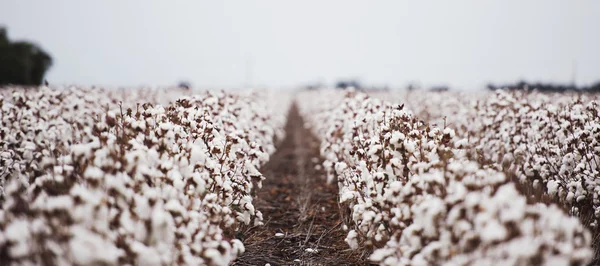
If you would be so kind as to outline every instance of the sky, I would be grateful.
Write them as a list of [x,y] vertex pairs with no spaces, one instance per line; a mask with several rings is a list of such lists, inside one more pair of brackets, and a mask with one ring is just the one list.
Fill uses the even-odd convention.
[[185,79],[196,87],[229,88],[247,86],[266,86],[274,88],[286,88],[309,83],[321,82],[331,84],[342,78],[356,78],[366,84],[403,87],[412,82],[425,86],[445,85],[460,89],[479,89],[489,82],[504,83],[520,80],[589,84],[600,80],[600,1],[512,0],[492,1],[354,1],[350,0],[302,1],[259,0],[237,1],[208,1],[114,0],[92,1],[64,0],[2,0],[0,4],[0,25],[6,25],[10,39],[34,41],[53,56],[54,63],[46,78],[52,84],[70,84],[116,86],[156,86],[173,85]]

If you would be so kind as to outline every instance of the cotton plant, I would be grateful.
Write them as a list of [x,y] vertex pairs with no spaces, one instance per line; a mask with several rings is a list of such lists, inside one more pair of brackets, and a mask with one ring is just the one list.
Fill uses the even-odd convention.
[[[235,236],[235,231],[245,224],[262,225],[262,215],[252,204],[252,193],[264,178],[258,170],[274,151],[276,140],[282,138],[285,116],[281,115],[289,103],[288,96],[282,96],[277,105],[269,105],[267,99],[275,97],[266,92],[245,92],[236,94],[223,92],[197,92],[191,96],[185,96],[189,91],[173,91],[151,90],[147,93],[71,87],[63,90],[43,89],[28,91],[16,89],[9,95],[2,95],[2,134],[9,137],[2,139],[3,187],[0,216],[0,252],[5,260],[15,265],[39,264],[43,262],[64,265],[74,264],[137,265],[227,265],[244,251],[244,246]],[[157,104],[166,95],[174,100],[165,105]]]
[[[438,264],[459,265],[501,264],[525,265],[557,262],[562,265],[585,265],[592,257],[590,234],[578,220],[567,215],[554,205],[534,204],[528,203],[497,165],[485,162],[473,154],[471,140],[450,127],[431,125],[419,119],[402,105],[350,91],[345,93],[335,92],[330,105],[321,106],[309,101],[299,101],[301,110],[313,132],[322,139],[321,152],[330,181],[335,179],[339,185],[340,201],[348,205],[353,223],[346,239],[351,248],[362,246],[375,248],[370,259],[384,265],[434,265]],[[300,99],[315,97],[314,92],[306,92]],[[532,242],[537,243],[524,249],[523,244]],[[513,202],[518,204],[517,208],[512,207]]]

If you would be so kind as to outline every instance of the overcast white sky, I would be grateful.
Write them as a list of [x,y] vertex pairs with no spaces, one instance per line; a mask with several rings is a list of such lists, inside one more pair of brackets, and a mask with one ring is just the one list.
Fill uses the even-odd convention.
[[54,57],[54,65],[46,77],[52,84],[92,84],[116,86],[161,85],[175,84],[180,80],[189,80],[194,86],[223,87],[238,87],[248,84],[275,87],[291,86],[313,81],[333,82],[339,78],[356,76],[366,83],[403,86],[412,81],[420,81],[424,86],[446,84],[457,88],[472,89],[482,87],[488,82],[511,82],[522,78],[533,81],[571,82],[575,68],[577,84],[582,85],[600,80],[600,1],[510,0],[492,1],[307,1],[147,1],[106,1],[62,1],[2,0],[0,4],[0,24],[7,26],[10,39],[30,40],[39,44]]

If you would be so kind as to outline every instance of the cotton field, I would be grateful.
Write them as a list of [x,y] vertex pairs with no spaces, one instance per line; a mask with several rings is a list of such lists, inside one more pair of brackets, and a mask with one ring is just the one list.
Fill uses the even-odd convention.
[[[377,93],[371,96],[363,93],[324,91],[301,94],[298,101],[311,129],[322,140],[321,151],[329,182],[336,180],[339,187],[340,201],[350,207],[353,223],[346,239],[349,247],[372,246],[374,250],[369,259],[384,265],[586,265],[593,257],[591,229],[595,230],[598,216],[600,141],[600,123],[595,96],[523,94],[502,92],[472,95],[431,93],[399,94]],[[533,188],[541,188],[547,196],[560,198],[560,205],[528,201],[529,194],[520,192],[521,183],[531,183]],[[326,98],[322,101],[309,100],[317,97]],[[511,178],[512,174],[518,176],[514,183]],[[316,94],[329,94],[323,97]]]
[[262,213],[253,206],[250,192],[265,179],[258,170],[269,158],[275,147],[275,142],[283,137],[284,114],[290,100],[284,95],[272,95],[265,92],[206,92],[190,95],[187,91],[165,90],[142,90],[120,91],[84,88],[42,89],[36,90],[4,90],[0,100],[2,115],[1,169],[0,258],[11,265],[120,265],[124,264],[147,265],[226,265],[244,250],[244,245],[233,236],[241,224],[262,224]]
[[[289,140],[289,123],[301,123],[319,142],[317,166],[325,175],[318,181],[335,187],[337,202],[348,215],[337,228],[344,228],[343,249],[361,250],[369,263],[384,265],[588,265],[594,260],[600,219],[600,97],[592,94],[549,94],[499,91],[474,93],[458,92],[406,92],[366,93],[349,90],[321,90],[290,92],[269,90],[210,91],[169,88],[112,89],[77,87],[25,89],[11,86],[0,91],[0,265],[229,265],[246,251],[248,232],[275,222],[256,207],[257,195],[264,183],[283,176],[264,174],[262,169]],[[301,265],[311,256],[326,256],[329,247],[316,245],[299,248],[312,236],[282,230],[268,233],[270,237],[308,254],[304,258],[289,257],[292,263]],[[287,120],[289,111],[297,110],[302,120]],[[287,194],[281,202],[293,202]]]
[[570,214],[581,217],[590,227],[597,228],[600,217],[600,141],[600,96],[593,94],[548,94],[498,91],[490,94],[441,93],[410,94],[396,95],[396,100],[410,103],[417,117],[441,125],[445,124],[449,127],[455,129],[458,136],[466,139],[473,158],[486,165],[515,175],[519,181],[532,184],[535,189],[541,189],[552,198],[564,203]]

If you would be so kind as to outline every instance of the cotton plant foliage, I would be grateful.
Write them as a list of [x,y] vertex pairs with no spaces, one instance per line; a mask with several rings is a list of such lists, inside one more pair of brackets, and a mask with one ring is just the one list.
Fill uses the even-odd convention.
[[[338,182],[340,201],[350,208],[351,222],[346,241],[351,248],[374,248],[370,260],[385,265],[587,265],[593,256],[591,234],[577,218],[568,215],[555,205],[529,203],[500,168],[491,163],[485,163],[473,156],[473,141],[457,123],[436,125],[426,123],[393,97],[370,96],[359,92],[322,90],[315,92],[303,92],[298,97],[297,102],[309,128],[321,139],[321,154],[325,161],[322,165],[327,172],[329,182]],[[481,139],[478,144],[483,151],[487,145],[494,146],[487,140]],[[581,114],[581,124],[589,123],[589,117]],[[588,105],[582,104],[577,110],[584,113]],[[500,156],[489,150],[486,157]],[[470,112],[458,109],[457,114]],[[477,118],[486,121],[492,118]],[[454,98],[454,103],[462,101]],[[311,99],[328,99],[317,101]]]
[[265,91],[246,91],[237,93],[181,90],[173,88],[116,90],[79,87],[53,89],[43,87],[36,89],[9,88],[0,92],[0,104],[2,125],[0,147],[0,257],[11,265],[37,265],[44,264],[67,265],[227,265],[244,251],[244,245],[235,236],[241,225],[261,225],[263,220],[262,213],[253,206],[253,191],[259,188],[264,177],[258,170],[275,150],[275,143],[284,136],[285,113],[291,101],[286,94],[272,94]]

